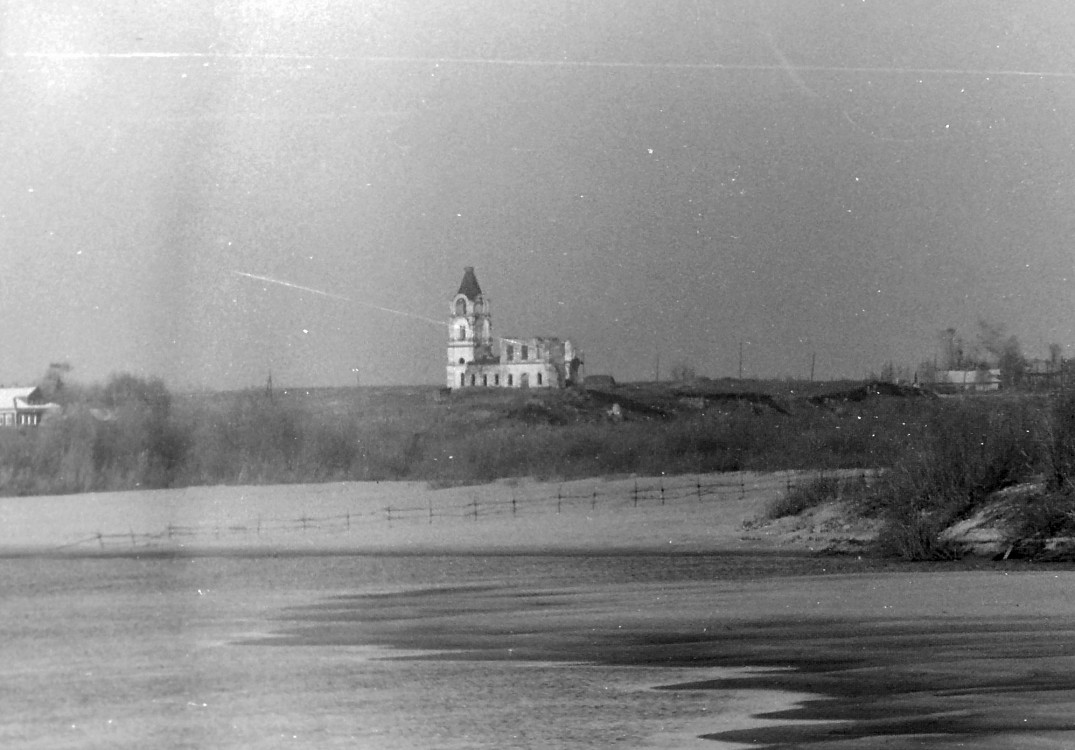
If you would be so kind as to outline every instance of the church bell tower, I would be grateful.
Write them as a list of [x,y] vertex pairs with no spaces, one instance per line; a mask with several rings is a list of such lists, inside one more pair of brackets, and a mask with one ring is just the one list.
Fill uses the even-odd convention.
[[488,362],[493,360],[493,346],[490,300],[483,295],[473,268],[468,266],[464,270],[463,279],[457,292],[451,303],[449,329],[447,387],[455,388],[465,384],[466,365],[473,362]]

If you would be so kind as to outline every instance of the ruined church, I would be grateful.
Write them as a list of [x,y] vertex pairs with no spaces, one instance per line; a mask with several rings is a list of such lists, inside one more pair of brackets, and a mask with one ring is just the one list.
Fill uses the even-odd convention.
[[510,388],[563,388],[580,382],[583,376],[581,352],[568,340],[550,337],[494,337],[492,331],[491,300],[483,294],[472,267],[466,267],[459,289],[451,303],[448,347],[447,386],[452,389],[475,387]]

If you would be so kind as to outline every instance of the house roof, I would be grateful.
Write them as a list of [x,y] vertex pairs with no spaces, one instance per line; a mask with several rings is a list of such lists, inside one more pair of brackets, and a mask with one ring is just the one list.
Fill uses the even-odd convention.
[[473,267],[467,266],[464,270],[464,275],[457,294],[463,295],[472,301],[483,294],[478,283]]
[[0,409],[6,409],[21,408],[34,398],[35,394],[39,396],[39,388],[32,386],[26,387],[8,387],[0,388]]

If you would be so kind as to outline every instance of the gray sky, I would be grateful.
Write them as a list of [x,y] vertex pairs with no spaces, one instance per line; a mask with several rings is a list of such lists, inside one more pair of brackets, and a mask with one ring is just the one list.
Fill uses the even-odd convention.
[[[756,0],[545,0],[357,1],[10,0],[0,8],[0,137],[6,160],[0,175],[0,383],[31,382],[53,361],[68,360],[84,382],[121,370],[160,376],[175,387],[239,387],[263,383],[269,368],[280,385],[325,385],[362,383],[441,383],[444,377],[446,325],[449,303],[468,264],[493,302],[495,334],[570,336],[585,349],[588,371],[640,380],[683,360],[708,376],[735,375],[742,340],[746,375],[805,376],[816,352],[818,377],[859,376],[889,360],[910,365],[935,355],[938,330],[953,325],[972,338],[979,317],[1005,325],[1036,356],[1055,340],[1075,357],[1075,6],[1066,0],[1012,3],[1007,0]],[[252,279],[235,271],[325,291],[329,296]]]

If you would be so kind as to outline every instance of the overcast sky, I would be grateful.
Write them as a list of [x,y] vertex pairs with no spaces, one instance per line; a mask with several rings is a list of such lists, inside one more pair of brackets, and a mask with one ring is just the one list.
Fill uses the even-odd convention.
[[[817,377],[860,376],[889,360],[910,366],[937,353],[938,330],[954,325],[971,339],[980,317],[1005,326],[1036,356],[1055,340],[1075,355],[1075,6],[1068,0],[754,0],[303,0],[9,1],[0,6],[0,259],[0,383],[32,383],[52,361],[68,361],[84,383],[120,370],[160,376],[177,388],[261,385],[269,371],[282,386],[443,382],[449,303],[468,264],[493,302],[494,334],[569,336],[584,349],[588,372],[641,380],[683,361],[709,376],[736,375],[741,340],[746,376],[805,376],[816,353]],[[252,279],[242,274],[271,278],[327,294]]]

